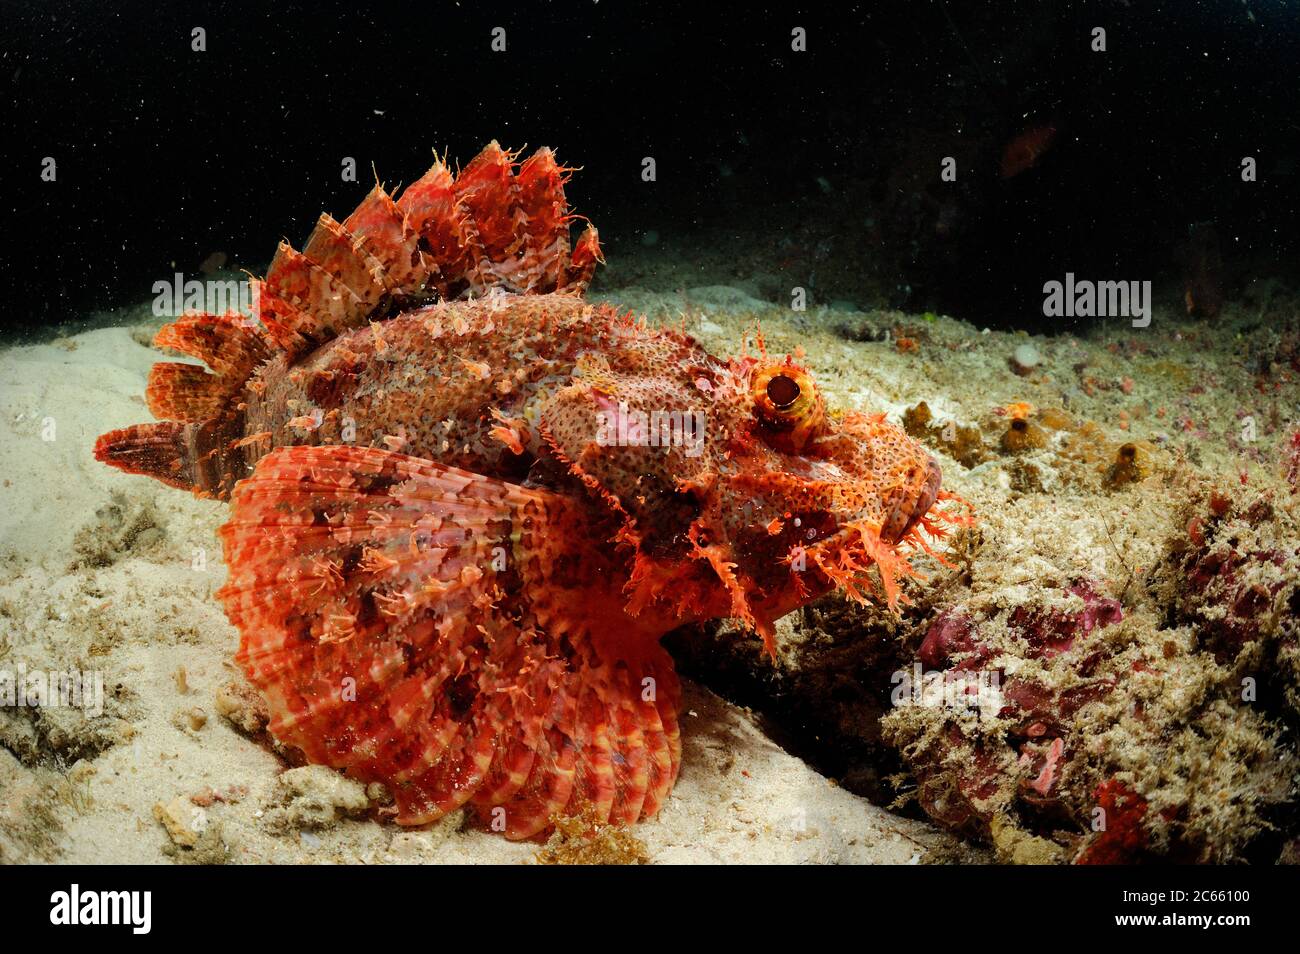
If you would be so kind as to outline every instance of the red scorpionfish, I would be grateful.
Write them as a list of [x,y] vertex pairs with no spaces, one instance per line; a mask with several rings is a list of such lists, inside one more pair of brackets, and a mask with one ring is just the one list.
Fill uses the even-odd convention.
[[441,161],[395,199],[378,185],[345,221],[323,214],[302,251],[282,243],[254,295],[256,317],[187,313],[160,331],[155,342],[206,363],[156,363],[145,396],[159,421],[101,435],[95,456],[112,466],[231,503],[231,519],[220,529],[230,578],[218,594],[241,637],[237,661],[268,703],[271,734],[309,759],[390,787],[399,824],[420,826],[464,806],[482,823],[516,840],[545,834],[561,816],[623,825],[658,812],[680,771],[679,684],[660,637],[683,624],[719,617],[741,618],[773,648],[773,620],[838,585],[862,599],[874,564],[885,600],[896,603],[899,575],[913,572],[903,554],[962,518],[940,511],[940,469],[920,446],[880,416],[829,412],[808,370],[789,358],[715,359],[682,330],[658,329],[582,297],[602,252],[591,225],[571,247],[566,168],[545,148],[521,163],[494,142],[456,175]]

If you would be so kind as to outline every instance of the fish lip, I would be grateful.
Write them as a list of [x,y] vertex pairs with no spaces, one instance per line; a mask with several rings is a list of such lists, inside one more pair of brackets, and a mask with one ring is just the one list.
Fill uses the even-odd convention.
[[881,528],[881,539],[885,542],[893,544],[904,538],[931,508],[937,499],[942,479],[942,473],[936,461],[930,458],[926,482],[918,496],[912,499],[904,498],[896,503]]
[[[904,538],[937,501],[942,479],[941,469],[935,460],[930,458],[926,482],[920,494],[912,500],[901,500],[897,502],[881,528],[880,539],[887,544],[894,545]],[[859,531],[850,520],[842,524],[832,533],[810,545],[807,550],[831,550]]]

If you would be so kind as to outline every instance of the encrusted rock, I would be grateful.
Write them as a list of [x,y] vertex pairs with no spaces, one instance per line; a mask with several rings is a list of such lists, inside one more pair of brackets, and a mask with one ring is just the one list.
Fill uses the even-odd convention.
[[167,803],[156,803],[153,808],[154,816],[164,828],[174,844],[187,848],[192,848],[198,843],[202,828],[206,827],[201,820],[205,817],[202,809],[195,806],[183,796],[178,796]]
[[324,829],[332,827],[343,817],[361,815],[370,808],[364,785],[324,766],[310,765],[287,770],[277,777],[266,815],[267,824],[274,829]]
[[214,700],[214,705],[217,712],[237,729],[248,736],[257,735],[264,731],[269,720],[269,714],[266,704],[253,688],[242,682],[231,682],[219,689]]

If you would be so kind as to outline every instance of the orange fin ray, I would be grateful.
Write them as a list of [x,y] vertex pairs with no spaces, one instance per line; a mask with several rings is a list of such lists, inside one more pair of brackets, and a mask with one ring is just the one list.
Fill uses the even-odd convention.
[[303,256],[351,291],[360,302],[367,317],[374,314],[390,291],[382,263],[363,248],[356,238],[340,223],[324,212],[303,248]]
[[145,394],[146,403],[152,413],[159,419],[186,422],[202,421],[215,416],[221,411],[229,397],[225,380],[208,372],[201,365],[173,362],[158,362],[151,367]]
[[295,332],[314,343],[322,343],[364,323],[371,312],[365,302],[339,279],[285,242],[281,242],[267,272],[263,299],[268,291],[273,300],[262,302],[275,312],[275,301],[288,303],[293,309],[285,323]]
[[418,299],[429,297],[437,271],[436,266],[420,247],[420,237],[391,196],[377,184],[363,201],[344,222],[343,226],[356,240],[356,247],[370,255],[382,265],[384,280],[398,297]]
[[270,349],[251,318],[232,311],[226,314],[188,313],[161,328],[154,340],[155,347],[168,348],[201,360],[211,369],[211,374],[199,365],[162,361],[152,367],[146,391],[146,402],[153,414],[160,419],[188,422],[204,421],[221,413],[234,399],[251,373],[270,355]]

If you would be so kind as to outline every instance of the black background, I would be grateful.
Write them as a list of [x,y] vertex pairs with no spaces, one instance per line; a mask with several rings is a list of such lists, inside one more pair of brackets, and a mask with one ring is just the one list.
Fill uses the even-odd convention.
[[[769,942],[775,930],[797,938],[811,933],[896,939],[912,951],[947,941],[975,947],[1025,931],[1028,925],[1068,934],[1074,944],[1129,938],[1129,945],[1185,945],[1192,936],[1223,950],[1277,936],[1286,930],[1289,884],[1276,868],[1243,866],[1208,868],[1037,867],[892,866],[887,870],[729,865],[694,871],[653,866],[615,870],[533,866],[432,868],[313,866],[284,871],[271,866],[172,869],[56,867],[25,871],[11,888],[6,932],[15,948],[29,949],[36,940],[115,943],[126,949],[207,937],[281,945],[359,945],[400,934],[459,940],[469,932],[488,942],[506,930],[528,943],[548,925],[532,911],[573,910],[583,915],[577,939],[620,936],[652,915],[627,909],[629,897],[656,898],[655,924],[642,933],[665,944],[688,938],[708,947],[747,949]],[[51,894],[69,890],[74,881],[81,891],[151,890],[152,932],[137,936],[126,926],[51,926]],[[1116,926],[1116,915],[1246,915],[1250,925],[1178,927]],[[1244,892],[1245,901],[1152,903],[1123,900],[1124,892]],[[771,896],[770,911],[756,911],[754,898]],[[359,894],[384,900],[347,903]],[[1038,900],[1051,902],[1041,913],[1032,906]],[[460,900],[452,910],[443,898]]]
[[[3,245],[3,323],[10,328],[51,328],[93,309],[137,304],[175,267],[189,273],[217,249],[250,268],[263,269],[280,236],[301,243],[321,209],[346,215],[372,182],[371,163],[390,185],[419,176],[436,146],[465,162],[486,142],[556,146],[561,160],[584,167],[569,191],[574,205],[597,222],[611,255],[636,253],[635,236],[648,227],[681,244],[711,229],[769,238],[820,215],[818,176],[840,184],[879,175],[881,149],[921,125],[989,142],[963,185],[963,226],[926,301],[973,320],[987,321],[1041,296],[1041,281],[1065,272],[1145,279],[1173,266],[1177,244],[1192,222],[1214,221],[1227,257],[1247,262],[1251,273],[1294,276],[1300,125],[1295,88],[1300,52],[1300,7],[1289,0],[949,3],[763,4],[421,2],[395,6],[319,3],[6,3],[0,52],[0,241]],[[1062,131],[1040,167],[1006,182],[997,178],[998,147],[1026,125],[1051,121]],[[1238,169],[1243,155],[1258,157],[1261,182],[1242,184]],[[1088,51],[1093,26],[1108,29],[1108,53]],[[358,160],[359,183],[339,181],[344,156]],[[794,26],[808,29],[808,53],[790,52]],[[657,159],[658,182],[641,182],[641,158]],[[58,182],[40,182],[41,160],[58,160]],[[507,29],[507,53],[489,49],[493,26]],[[191,52],[190,30],[207,30],[207,51]]]

